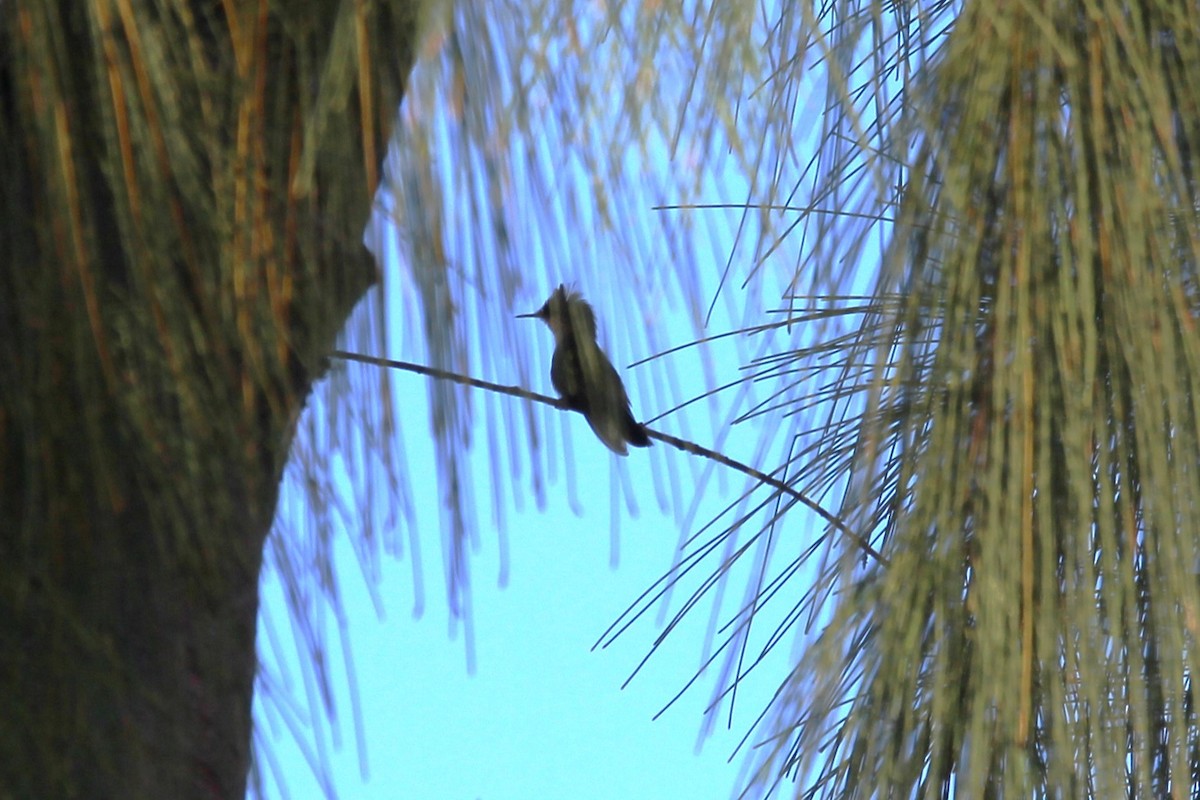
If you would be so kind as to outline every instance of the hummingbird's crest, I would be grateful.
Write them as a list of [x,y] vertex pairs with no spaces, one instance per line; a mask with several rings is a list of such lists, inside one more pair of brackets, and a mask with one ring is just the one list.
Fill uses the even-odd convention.
[[554,333],[557,343],[567,336],[573,336],[577,339],[596,341],[597,330],[594,312],[590,304],[585,301],[579,292],[560,284],[539,310],[531,315],[519,315],[524,317],[533,316],[542,319]]
[[583,413],[595,433],[610,449],[621,455],[627,455],[626,443],[643,448],[651,443],[644,427],[633,418],[628,397],[618,374],[596,341],[596,323],[594,311],[580,293],[560,284],[538,311],[517,316],[542,319],[554,334],[556,344],[551,366],[551,380],[554,387],[571,408]]

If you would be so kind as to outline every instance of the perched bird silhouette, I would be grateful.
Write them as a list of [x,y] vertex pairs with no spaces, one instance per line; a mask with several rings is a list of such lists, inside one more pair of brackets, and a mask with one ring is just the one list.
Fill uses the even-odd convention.
[[580,294],[560,285],[538,311],[517,316],[523,318],[537,318],[546,323],[555,336],[555,348],[551,364],[551,383],[571,409],[582,412],[597,437],[610,449],[620,455],[627,455],[626,443],[639,447],[649,447],[651,442],[644,427],[633,418],[629,399],[619,375],[596,341],[596,324],[593,310]]

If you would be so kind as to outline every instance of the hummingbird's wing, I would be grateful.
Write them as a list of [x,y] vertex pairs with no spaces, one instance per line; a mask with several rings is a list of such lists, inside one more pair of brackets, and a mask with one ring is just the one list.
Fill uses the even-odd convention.
[[567,298],[558,312],[567,318],[556,330],[556,347],[551,366],[551,380],[556,389],[572,408],[583,413],[594,433],[612,452],[627,456],[627,443],[646,447],[651,443],[643,427],[633,419],[628,396],[619,375],[596,341],[595,318],[590,306],[576,295]]
[[631,418],[630,402],[619,375],[607,357],[597,345],[593,343],[580,348],[580,365],[583,378],[586,401],[585,416],[595,434],[611,450],[620,455],[627,455],[627,419]]
[[551,382],[561,398],[565,400],[570,408],[586,414],[588,409],[586,390],[579,354],[572,341],[566,346],[560,346],[555,349],[551,363]]

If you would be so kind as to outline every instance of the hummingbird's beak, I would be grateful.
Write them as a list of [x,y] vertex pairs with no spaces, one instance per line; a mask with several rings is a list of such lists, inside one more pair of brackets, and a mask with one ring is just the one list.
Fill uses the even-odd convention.
[[528,313],[515,315],[517,319],[518,318],[537,318],[540,314],[537,312]]

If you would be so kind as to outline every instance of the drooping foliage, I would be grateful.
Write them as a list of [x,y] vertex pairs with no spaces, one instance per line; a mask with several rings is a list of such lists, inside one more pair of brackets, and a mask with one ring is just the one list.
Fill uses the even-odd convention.
[[[900,165],[895,219],[876,296],[861,339],[840,352],[841,391],[860,395],[841,514],[872,537],[890,563],[865,565],[852,545],[819,578],[828,621],[786,681],[760,733],[767,739],[752,780],[762,790],[789,776],[816,796],[1185,796],[1200,782],[1192,678],[1196,664],[1200,498],[1200,354],[1196,243],[1200,242],[1195,154],[1200,143],[1200,45],[1194,7],[1185,2],[965,3],[931,65],[906,87],[887,155]],[[816,436],[816,459],[836,462],[844,449],[845,418]]]

